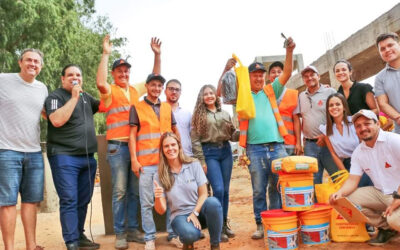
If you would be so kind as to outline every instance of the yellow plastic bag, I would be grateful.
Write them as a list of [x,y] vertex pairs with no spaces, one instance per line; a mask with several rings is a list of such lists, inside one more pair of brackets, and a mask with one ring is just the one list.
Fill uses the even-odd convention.
[[347,170],[340,170],[330,176],[329,181],[328,183],[316,184],[315,186],[315,190],[316,196],[318,203],[329,203],[329,199],[330,195],[334,193],[340,189],[340,188],[347,179],[349,176],[349,174]]
[[331,239],[336,242],[364,242],[370,240],[370,237],[366,229],[365,223],[349,223],[334,209],[332,209],[331,220]]
[[236,111],[241,119],[249,120],[254,118],[256,114],[255,109],[255,105],[252,97],[250,84],[250,80],[249,76],[248,67],[243,66],[241,62],[235,54],[232,54],[233,58],[239,63],[239,67],[235,67],[235,69],[238,85],[238,95],[236,105]]

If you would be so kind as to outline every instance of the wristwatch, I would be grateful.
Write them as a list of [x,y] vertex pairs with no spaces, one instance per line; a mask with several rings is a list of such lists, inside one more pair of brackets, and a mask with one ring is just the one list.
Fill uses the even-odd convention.
[[194,210],[192,213],[197,217],[199,216],[199,213]]
[[397,193],[397,191],[394,191],[392,195],[394,199],[400,199],[400,194]]

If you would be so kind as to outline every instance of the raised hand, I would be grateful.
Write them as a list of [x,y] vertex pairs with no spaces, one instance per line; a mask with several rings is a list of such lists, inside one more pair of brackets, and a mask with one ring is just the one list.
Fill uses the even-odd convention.
[[151,38],[151,45],[150,43],[152,51],[156,54],[161,54],[161,45],[162,43],[159,38],[155,37]]
[[104,37],[103,42],[103,54],[111,54],[112,50],[112,43],[110,41],[110,35],[108,34]]
[[295,49],[296,45],[293,39],[291,38],[293,37],[289,37],[287,41],[287,45],[286,49],[292,51]]
[[156,180],[153,181],[154,185],[154,192],[155,198],[162,198],[164,193],[164,191],[162,187],[160,186]]

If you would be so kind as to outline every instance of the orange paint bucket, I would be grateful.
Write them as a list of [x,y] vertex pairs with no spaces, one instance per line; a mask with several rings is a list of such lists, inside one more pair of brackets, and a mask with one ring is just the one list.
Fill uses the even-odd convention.
[[282,202],[282,209],[285,211],[303,211],[311,209],[314,203],[314,192],[313,177],[313,173],[303,173],[295,174],[279,173],[279,180]]
[[315,204],[311,210],[302,212],[299,212],[299,219],[301,226],[301,238],[303,243],[309,245],[317,245],[324,244],[330,242],[329,234],[331,211],[332,207],[326,204]]
[[286,212],[280,209],[276,209],[265,211],[261,213],[262,220],[264,227],[264,238],[266,249],[269,250],[285,249],[296,250],[298,249],[298,221],[296,212]]

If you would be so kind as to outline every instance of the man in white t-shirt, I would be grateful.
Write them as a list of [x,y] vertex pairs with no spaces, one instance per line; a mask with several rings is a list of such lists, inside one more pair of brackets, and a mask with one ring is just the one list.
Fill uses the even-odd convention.
[[21,69],[19,73],[8,73],[0,74],[0,153],[0,225],[5,249],[14,249],[14,236],[17,212],[16,207],[19,192],[21,196],[21,217],[24,227],[26,243],[26,249],[33,249],[37,250],[44,249],[36,244],[36,211],[37,203],[43,200],[44,167],[40,144],[40,116],[46,98],[48,94],[47,87],[41,82],[35,79],[43,67],[43,53],[36,49],[27,49],[22,52],[18,62]]
[[[356,148],[351,157],[351,163],[350,176],[339,191],[331,195],[330,199],[330,203],[334,203],[339,198],[348,196],[352,202],[361,207],[361,211],[368,217],[371,225],[378,227],[379,231],[377,237],[371,240],[368,244],[379,246],[388,242],[400,229],[400,153],[400,135],[393,133],[380,130],[380,125],[376,115],[373,111],[363,109],[353,115],[352,120],[355,126],[358,137],[362,140],[361,144]],[[357,189],[357,186],[364,172],[368,174],[374,185]]]

